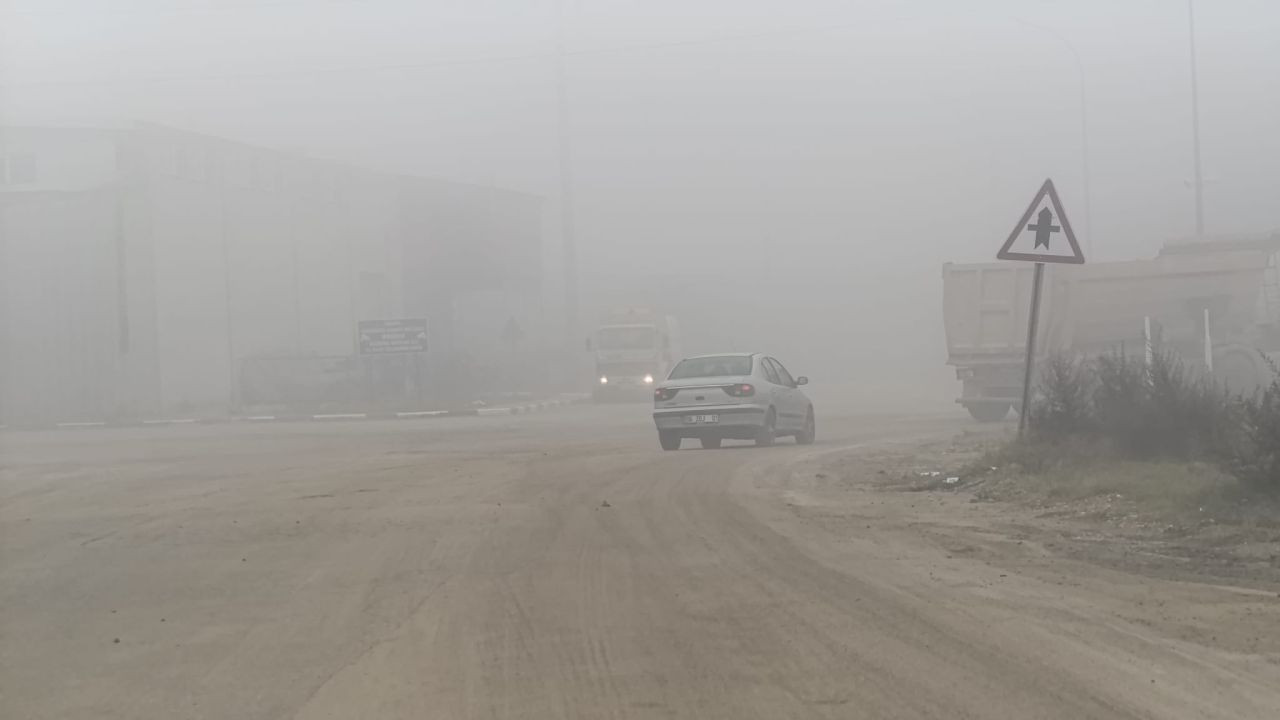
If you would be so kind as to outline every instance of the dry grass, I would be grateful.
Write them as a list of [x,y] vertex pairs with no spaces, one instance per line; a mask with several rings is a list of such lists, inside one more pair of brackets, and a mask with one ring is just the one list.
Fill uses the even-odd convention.
[[957,474],[984,499],[1012,501],[1039,508],[1070,511],[1155,524],[1188,527],[1216,523],[1258,528],[1280,528],[1280,497],[1243,482],[1214,463],[1176,460],[1129,460],[1105,443],[1083,441],[1053,444],[1010,444],[982,453],[979,458]]
[[1021,475],[1007,480],[1017,486],[1018,492],[1029,498],[1040,498],[1049,503],[1074,502],[1102,497],[1128,500],[1138,504],[1153,514],[1167,516],[1196,512],[1207,503],[1217,505],[1226,499],[1223,491],[1234,484],[1234,479],[1210,465],[1200,463],[1118,461],[1113,463],[1071,467],[1060,467],[1041,473]]

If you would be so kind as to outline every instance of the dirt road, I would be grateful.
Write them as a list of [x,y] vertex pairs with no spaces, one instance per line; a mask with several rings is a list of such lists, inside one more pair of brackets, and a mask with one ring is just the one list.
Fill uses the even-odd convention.
[[7,718],[767,718],[1280,718],[1280,663],[1274,655],[1229,650],[1171,635],[1155,616],[1206,606],[1275,634],[1276,593],[1138,578],[1064,560],[1047,573],[1006,568],[999,553],[963,553],[920,528],[923,517],[942,513],[935,500],[889,496],[869,487],[836,493],[818,480],[826,466],[858,462],[859,453],[952,434],[965,424],[954,418],[825,417],[818,446],[662,453],[642,407],[578,407],[530,417],[263,426],[203,426],[0,435],[0,716]]

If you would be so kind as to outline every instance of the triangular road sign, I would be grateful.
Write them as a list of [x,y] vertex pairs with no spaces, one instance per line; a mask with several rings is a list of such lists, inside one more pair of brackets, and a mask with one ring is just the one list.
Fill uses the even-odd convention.
[[997,259],[1059,263],[1083,264],[1085,260],[1051,179],[1047,179],[997,255]]

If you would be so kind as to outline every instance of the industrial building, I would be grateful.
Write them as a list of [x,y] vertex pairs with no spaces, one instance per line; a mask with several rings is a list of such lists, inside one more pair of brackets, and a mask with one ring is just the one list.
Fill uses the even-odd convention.
[[[336,408],[457,404],[497,383],[524,387],[539,382],[542,292],[542,204],[539,198],[516,192],[367,170],[156,125],[118,129],[0,127],[0,422],[11,424],[233,415],[259,408]],[[419,356],[360,356],[355,329],[360,320],[424,318],[430,328],[427,352]],[[521,373],[511,373],[509,358],[519,352]]]

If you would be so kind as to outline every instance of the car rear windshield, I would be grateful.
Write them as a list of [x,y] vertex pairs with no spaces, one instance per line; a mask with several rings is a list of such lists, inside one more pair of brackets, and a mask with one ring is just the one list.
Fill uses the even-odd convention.
[[743,376],[752,374],[752,358],[748,356],[710,356],[705,357],[686,359],[677,364],[670,375],[670,379],[682,379],[704,377]]

